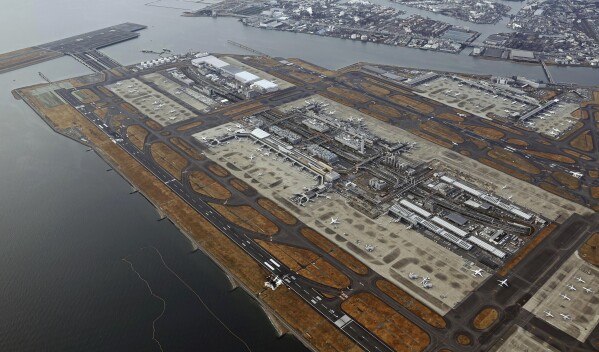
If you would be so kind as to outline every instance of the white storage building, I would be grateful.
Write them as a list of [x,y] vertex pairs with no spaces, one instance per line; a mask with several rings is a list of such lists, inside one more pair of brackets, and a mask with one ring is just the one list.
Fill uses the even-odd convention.
[[273,92],[278,90],[279,88],[277,84],[273,82],[263,79],[256,82],[251,85],[251,88],[254,89],[258,90],[262,92]]
[[237,72],[234,76],[236,80],[245,85],[247,85],[251,84],[260,80],[260,77],[257,76],[249,72],[245,71]]

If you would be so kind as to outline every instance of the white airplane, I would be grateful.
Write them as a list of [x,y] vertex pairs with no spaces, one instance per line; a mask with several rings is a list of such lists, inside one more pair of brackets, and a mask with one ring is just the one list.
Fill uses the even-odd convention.
[[570,320],[572,319],[570,315],[568,314],[564,314],[560,313],[560,316],[561,314],[563,320]]
[[233,130],[229,127],[226,128],[226,129],[228,132],[232,132]]
[[253,154],[252,153],[249,157],[250,160],[253,160],[255,158]]
[[576,291],[576,288],[571,284],[568,286],[566,287],[568,287],[570,291]]
[[271,152],[267,151],[263,153],[264,156],[268,156],[271,154],[269,153]]
[[204,136],[203,135],[200,139],[203,141],[206,141],[208,139]]
[[340,223],[338,219],[336,218],[331,218],[330,224],[338,224]]
[[565,300],[571,301],[569,300],[571,300],[567,295],[562,293],[562,294],[559,295]]
[[483,274],[482,276],[483,269],[472,270],[471,268],[472,273],[473,272],[472,276],[481,276],[482,278]]
[[174,113],[177,111],[175,110],[170,110],[169,113]]
[[547,318],[548,317],[554,317],[554,315],[549,311],[544,311],[544,312]]
[[586,283],[585,280],[582,279],[582,277],[577,277],[576,279],[577,281],[582,283]]
[[508,279],[503,279],[505,280],[497,280],[499,284],[497,284],[501,287],[507,287],[509,286],[507,280]]
[[503,189],[507,188],[507,185],[504,185],[504,187],[503,185],[501,189]]
[[584,289],[586,293],[593,293],[592,289],[584,287],[582,288]]

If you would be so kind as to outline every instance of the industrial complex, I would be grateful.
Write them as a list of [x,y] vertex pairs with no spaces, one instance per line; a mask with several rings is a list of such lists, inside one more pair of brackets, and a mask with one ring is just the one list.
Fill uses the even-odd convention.
[[599,254],[596,249],[599,201],[596,131],[599,114],[599,90],[541,83],[522,77],[487,77],[357,63],[335,72],[297,59],[199,53],[170,54],[129,66],[118,65],[111,59],[93,60],[97,74],[25,87],[14,91],[57,132],[93,148],[116,170],[229,272],[238,282],[310,349],[326,351],[499,351],[527,350],[584,351],[599,350],[597,302]]

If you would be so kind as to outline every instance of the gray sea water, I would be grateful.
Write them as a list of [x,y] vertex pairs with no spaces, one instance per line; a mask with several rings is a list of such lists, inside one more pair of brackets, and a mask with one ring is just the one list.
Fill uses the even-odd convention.
[[[170,267],[187,282],[228,327],[246,341],[253,351],[305,351],[304,347],[291,336],[278,339],[267,318],[251,297],[240,290],[231,291],[225,275],[201,252],[191,253],[189,241],[168,221],[156,221],[158,216],[152,206],[138,194],[129,195],[130,186],[98,157],[83,146],[56,134],[23,103],[15,100],[10,93],[12,89],[41,82],[38,71],[53,80],[86,74],[88,70],[70,58],[62,58],[0,76],[0,351],[160,351],[159,346],[152,339],[152,322],[162,311],[162,302],[151,296],[146,286],[122,259],[126,256],[154,291],[167,302],[164,314],[156,323],[156,337],[165,351],[244,351],[243,345],[229,334],[206,310],[193,294],[165,269],[155,252],[142,248],[152,245],[159,250]],[[131,64],[153,57],[141,53],[140,49],[242,53],[241,49],[227,44],[229,38],[274,56],[297,57],[331,68],[337,68],[361,61],[462,72],[528,76],[543,79],[540,67],[503,62],[479,60],[463,55],[443,54],[321,37],[248,28],[232,18],[180,18],[180,10],[144,5],[146,1],[39,0],[5,1],[0,2],[0,53],[35,45],[123,22],[135,22],[150,26],[137,38],[102,50],[123,64]],[[569,68],[552,68],[556,80],[589,84],[599,83],[599,70]]]

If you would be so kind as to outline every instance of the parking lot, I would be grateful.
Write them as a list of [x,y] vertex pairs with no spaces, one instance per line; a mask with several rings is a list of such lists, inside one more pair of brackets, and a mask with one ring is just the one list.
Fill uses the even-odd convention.
[[128,79],[106,86],[110,90],[142,112],[142,113],[163,126],[186,120],[195,117],[193,113],[176,102],[150,87],[146,84],[136,79]]

